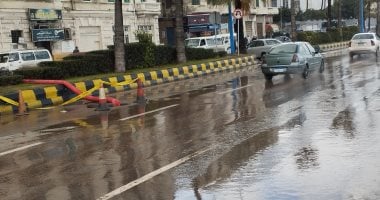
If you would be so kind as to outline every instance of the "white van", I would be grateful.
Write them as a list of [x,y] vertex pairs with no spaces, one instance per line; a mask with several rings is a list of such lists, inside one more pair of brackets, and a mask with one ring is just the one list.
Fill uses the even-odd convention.
[[[189,38],[185,40],[185,46],[188,47],[193,48],[197,48],[212,49],[216,52],[223,51],[225,51],[230,54],[231,53],[230,46],[229,34],[222,34],[218,35],[201,37],[199,37]],[[236,33],[235,35],[235,40],[236,38]]]
[[216,44],[216,38],[213,36],[207,36],[203,37],[199,37],[189,38],[185,40],[185,46],[193,48],[198,48],[211,49],[215,48]]
[[53,60],[51,55],[49,51],[45,49],[37,49],[33,50],[16,50],[8,52],[0,53],[0,70],[7,70],[11,71],[24,67],[36,67],[40,62],[47,61],[51,61]]

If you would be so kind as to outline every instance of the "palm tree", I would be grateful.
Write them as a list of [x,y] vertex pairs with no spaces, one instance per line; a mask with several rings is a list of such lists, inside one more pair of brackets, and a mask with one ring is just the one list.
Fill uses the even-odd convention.
[[338,0],[337,2],[338,6],[338,28],[342,28],[342,0]]
[[332,17],[331,13],[332,15],[331,10],[332,6],[331,4],[331,0],[328,0],[327,3],[328,3],[327,7],[328,5],[327,10],[327,18],[328,20],[327,25],[327,29],[328,31],[331,27],[331,23]]
[[114,30],[115,28],[114,45],[115,65],[115,71],[118,72],[125,72],[125,58],[124,37],[123,17],[122,8],[122,0],[116,0],[115,3],[115,21]]
[[175,0],[175,20],[176,28],[175,26],[176,40],[177,63],[185,63],[187,60],[185,52],[184,36],[183,17],[183,0]]
[[295,0],[291,0],[291,36],[293,41],[296,41],[297,40],[296,29],[296,18],[295,20],[296,15],[295,4]]
[[380,16],[379,12],[380,8],[380,0],[377,0],[377,20],[376,31],[377,35],[380,35],[380,24],[379,26],[380,22]]

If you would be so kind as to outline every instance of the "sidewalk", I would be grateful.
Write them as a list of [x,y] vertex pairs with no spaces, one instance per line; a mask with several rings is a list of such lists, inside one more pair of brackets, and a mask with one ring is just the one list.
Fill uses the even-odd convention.
[[[218,61],[202,63],[201,64],[185,66],[159,70],[142,72],[119,76],[84,81],[73,83],[73,85],[83,93],[94,88],[99,88],[103,82],[107,82],[114,86],[106,87],[106,93],[112,93],[136,89],[137,87],[136,78],[140,79],[143,83],[144,88],[154,85],[202,76],[236,69],[245,66],[257,64],[253,56],[248,55],[243,57],[227,59]],[[27,106],[27,109],[33,109],[59,105],[76,96],[78,96],[75,93],[62,85],[55,85],[46,87],[22,90],[22,95]],[[5,104],[0,100],[0,115],[18,112],[18,104]],[[3,96],[15,102],[19,102],[19,96],[18,92]],[[91,95],[98,96],[98,91],[96,91]],[[129,83],[124,85],[120,83]]]

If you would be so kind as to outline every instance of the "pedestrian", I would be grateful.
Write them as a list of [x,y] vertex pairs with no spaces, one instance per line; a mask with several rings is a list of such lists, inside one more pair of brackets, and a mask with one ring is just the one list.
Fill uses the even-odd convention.
[[73,53],[79,53],[79,49],[77,45],[73,51]]

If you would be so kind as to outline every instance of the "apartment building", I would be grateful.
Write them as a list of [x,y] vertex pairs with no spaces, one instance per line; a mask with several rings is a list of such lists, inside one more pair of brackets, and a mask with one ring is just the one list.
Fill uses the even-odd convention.
[[[10,1],[6,0],[0,0],[0,51],[7,51],[18,48],[35,48],[40,47],[49,49],[56,58],[63,54],[72,52],[76,45],[82,53],[83,52],[104,49],[113,44],[114,28],[114,0],[32,0],[14,0]],[[151,33],[153,41],[157,44],[159,43],[158,26],[158,19],[161,14],[161,4],[156,0],[123,0],[123,5],[125,40],[127,42],[136,42],[135,32],[139,30]]]
[[[184,22],[184,26],[188,37],[191,37],[205,35],[212,35],[216,33],[224,33],[228,32],[228,9],[227,5],[214,6],[207,3],[207,0],[184,0]],[[278,7],[279,0],[252,0],[250,6],[250,12],[245,14],[242,20],[244,21],[244,35],[250,37],[255,36],[260,38],[265,37],[265,23],[273,23],[273,16],[279,13]],[[162,0],[162,16],[159,20],[160,28],[160,42],[167,44],[174,44],[174,9],[175,11],[174,0]],[[234,5],[232,5],[232,10],[234,10]]]

